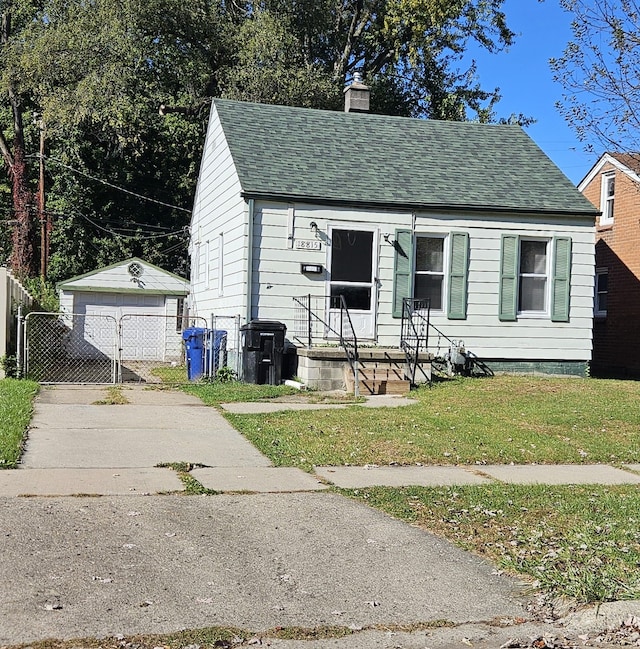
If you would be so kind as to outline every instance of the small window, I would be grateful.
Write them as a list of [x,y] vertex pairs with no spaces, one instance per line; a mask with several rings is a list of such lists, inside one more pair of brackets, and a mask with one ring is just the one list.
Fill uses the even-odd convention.
[[608,277],[608,269],[596,269],[595,284],[594,315],[596,317],[605,317],[607,313]]
[[548,309],[547,291],[548,283],[548,255],[547,251],[548,241],[542,240],[521,239],[520,244],[518,312],[522,314],[546,314]]
[[615,174],[607,174],[602,177],[601,215],[600,220],[600,225],[613,223],[614,217],[615,185]]
[[176,313],[176,332],[180,333],[184,329],[186,324],[185,311],[185,298],[178,298],[176,301],[177,306]]
[[218,267],[217,271],[218,287],[218,295],[223,297],[224,289],[224,234],[219,232],[218,241]]
[[191,271],[193,283],[199,282],[200,278],[200,260],[201,254],[200,247],[200,243],[196,242],[194,245],[192,255],[192,266]]
[[443,297],[444,279],[444,237],[417,236],[416,241],[414,287],[413,297],[417,299],[429,298],[431,310],[442,310],[444,301]]
[[210,285],[211,265],[211,248],[210,241],[206,240],[204,247],[204,288],[208,289]]

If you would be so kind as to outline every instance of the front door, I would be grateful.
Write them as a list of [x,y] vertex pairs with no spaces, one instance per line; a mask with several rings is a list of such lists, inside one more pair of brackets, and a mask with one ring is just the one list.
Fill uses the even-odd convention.
[[[333,331],[341,331],[340,295],[344,297],[357,338],[371,340],[375,338],[375,311],[377,299],[376,271],[377,257],[377,233],[373,230],[350,230],[337,227],[330,228],[329,275],[328,321]],[[328,331],[328,337],[335,337],[334,333]],[[345,333],[349,330],[344,328]]]

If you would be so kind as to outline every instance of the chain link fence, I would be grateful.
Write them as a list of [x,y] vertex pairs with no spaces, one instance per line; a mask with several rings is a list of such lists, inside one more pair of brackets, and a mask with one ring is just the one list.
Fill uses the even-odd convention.
[[117,379],[118,333],[118,323],[114,317],[107,315],[96,315],[30,312],[25,319],[25,326],[23,364],[23,375],[27,378],[44,383],[115,383]]
[[185,353],[185,336],[194,331],[202,333],[204,345],[192,353],[203,354],[198,360],[202,376],[214,378],[223,367],[227,376],[238,377],[241,361],[239,316],[211,316],[210,322],[201,317],[169,316],[146,314],[124,314],[118,319],[109,315],[32,312],[25,317],[21,354],[22,375],[42,383],[117,383],[121,382],[158,383],[181,383],[201,377],[188,377]]
[[183,382],[187,379],[184,367],[183,331],[195,328],[206,328],[205,318],[167,316],[152,314],[123,314],[119,320],[119,369],[118,382],[141,382],[150,383]]
[[240,316],[212,315],[209,324],[209,334],[205,353],[204,372],[205,376],[215,379],[219,374],[224,374],[226,378],[239,378],[241,371],[242,353],[240,339]]

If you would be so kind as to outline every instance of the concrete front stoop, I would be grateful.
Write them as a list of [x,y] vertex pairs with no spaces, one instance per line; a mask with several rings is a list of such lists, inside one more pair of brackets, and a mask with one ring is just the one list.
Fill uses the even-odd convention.
[[[358,349],[360,380],[359,388],[362,395],[383,394],[407,394],[411,386],[408,376],[405,353],[397,348],[371,347]],[[297,374],[301,381],[313,389],[329,391],[343,389],[353,393],[354,383],[351,367],[347,362],[344,350],[340,347],[327,347],[297,348]],[[420,360],[417,375],[426,379],[431,376],[431,355],[424,355]]]

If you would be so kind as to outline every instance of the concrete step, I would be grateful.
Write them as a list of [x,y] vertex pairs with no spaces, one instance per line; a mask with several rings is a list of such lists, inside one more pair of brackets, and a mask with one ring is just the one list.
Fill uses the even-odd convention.
[[[383,375],[379,371],[375,377],[367,374],[366,370],[360,370],[358,386],[360,395],[381,395],[386,394],[401,395],[408,394],[410,390],[410,382],[403,378],[396,377],[393,372]],[[354,378],[350,369],[345,372],[345,381],[347,392],[353,392],[355,385]]]
[[406,380],[404,368],[392,368],[388,366],[383,366],[371,367],[367,365],[362,365],[359,370],[359,375],[362,380]]

